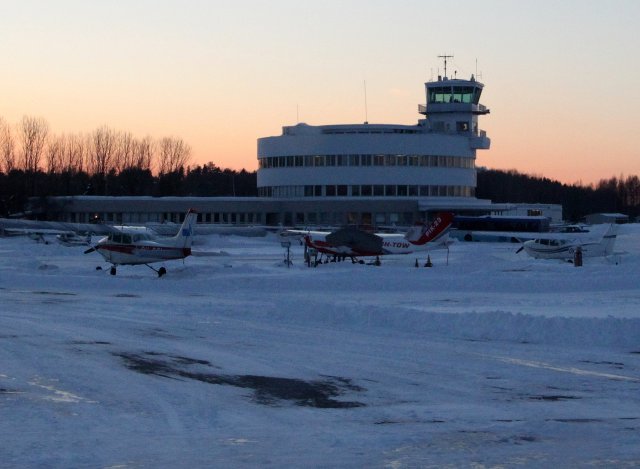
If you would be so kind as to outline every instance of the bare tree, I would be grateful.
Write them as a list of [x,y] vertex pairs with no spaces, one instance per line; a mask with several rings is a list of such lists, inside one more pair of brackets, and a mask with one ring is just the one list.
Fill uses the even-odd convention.
[[76,135],[71,134],[66,139],[65,151],[63,158],[63,170],[72,173],[78,173],[83,171],[86,149],[87,148],[86,139],[83,135],[76,134]]
[[52,174],[61,173],[64,166],[64,160],[66,141],[64,134],[60,136],[53,136],[49,141],[46,152],[47,173]]
[[15,141],[11,131],[11,127],[4,119],[0,118],[0,156],[2,165],[0,168],[1,170],[3,166],[7,174],[14,169],[16,165],[15,154]]
[[154,154],[155,150],[155,145],[153,140],[149,135],[140,140],[136,140],[134,155],[134,166],[139,169],[146,170],[151,168]]
[[94,131],[91,135],[90,139],[90,145],[87,157],[87,163],[88,169],[92,174],[105,175],[113,168],[114,160],[114,155],[116,151],[116,136],[115,132],[106,126],[102,126]]
[[134,158],[136,141],[130,132],[125,132],[116,134],[116,150],[114,154],[114,163],[113,165],[117,172],[122,172],[122,170],[132,168],[134,165]]
[[49,130],[48,124],[43,118],[39,118],[24,116],[19,127],[19,136],[22,149],[21,160],[23,170],[34,173],[38,171],[43,151]]
[[185,167],[191,155],[191,147],[180,138],[166,137],[159,142],[158,168],[159,174],[165,174],[177,171],[181,168]]

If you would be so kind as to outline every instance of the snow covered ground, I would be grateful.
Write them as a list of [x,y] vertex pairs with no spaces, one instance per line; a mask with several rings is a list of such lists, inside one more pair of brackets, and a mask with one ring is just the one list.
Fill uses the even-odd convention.
[[174,467],[636,467],[640,465],[640,226],[628,225],[619,236],[614,259],[587,259],[581,268],[557,261],[532,260],[511,244],[454,243],[447,264],[445,251],[432,252],[433,268],[414,268],[415,255],[384,258],[382,267],[336,263],[309,268],[302,264],[302,247],[292,247],[293,267],[283,266],[284,251],[275,238],[200,237],[194,250],[222,251],[226,254],[165,263],[169,273],[161,279],[144,266],[120,267],[116,277],[94,267],[104,264],[98,254],[82,255],[84,248],[37,244],[26,238],[0,238],[0,467],[98,467],[139,468]]

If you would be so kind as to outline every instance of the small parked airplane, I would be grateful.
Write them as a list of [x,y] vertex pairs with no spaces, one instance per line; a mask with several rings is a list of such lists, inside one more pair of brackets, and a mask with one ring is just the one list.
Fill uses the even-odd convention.
[[405,234],[371,233],[353,228],[343,228],[332,232],[289,230],[290,233],[303,235],[305,246],[310,249],[314,249],[318,252],[331,255],[351,258],[377,256],[391,254],[406,254],[446,247],[450,244],[448,233],[453,220],[453,213],[440,213],[430,225],[421,223],[414,226]]
[[583,257],[595,257],[608,256],[612,254],[617,234],[617,225],[610,224],[600,239],[595,239],[591,236],[586,235],[576,236],[575,233],[568,234],[558,234],[541,237],[523,242],[523,246],[516,252],[523,250],[532,257],[539,259],[552,259],[573,260],[577,250],[581,251]]
[[116,275],[116,265],[145,265],[157,272],[159,278],[166,273],[166,267],[161,267],[156,270],[148,264],[170,260],[183,259],[190,255],[197,215],[196,210],[190,209],[187,213],[183,222],[178,232],[175,236],[162,241],[152,236],[143,229],[125,229],[121,231],[111,233],[106,237],[102,239],[93,247],[86,250],[85,254],[96,251],[112,264],[110,271],[111,275]]

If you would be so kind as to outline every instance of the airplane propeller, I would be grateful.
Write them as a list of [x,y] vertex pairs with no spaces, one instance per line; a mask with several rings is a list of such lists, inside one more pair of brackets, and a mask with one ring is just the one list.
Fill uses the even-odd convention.
[[524,248],[524,246],[521,246],[518,250],[517,248],[516,254],[520,253]]
[[84,254],[88,254],[93,252],[97,249],[96,248],[95,246],[89,248],[84,251]]

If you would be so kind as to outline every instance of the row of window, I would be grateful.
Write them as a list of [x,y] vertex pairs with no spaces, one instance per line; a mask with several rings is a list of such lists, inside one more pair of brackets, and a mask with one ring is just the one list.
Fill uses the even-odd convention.
[[482,88],[474,86],[429,86],[428,91],[428,103],[467,103],[478,104],[480,99]]
[[263,157],[259,159],[259,169],[275,168],[298,167],[355,166],[403,166],[440,167],[474,169],[474,158],[436,155],[412,155],[364,154],[352,154],[350,155],[307,155]]
[[268,186],[258,188],[259,196],[264,197],[292,198],[299,197],[331,197],[336,196],[359,197],[373,196],[380,197],[428,197],[432,196],[443,197],[475,197],[475,187],[454,185],[303,185],[291,185],[289,186]]
[[[185,212],[182,211],[178,212],[113,212],[91,213],[79,212],[68,215],[65,221],[76,223],[89,223],[99,221],[118,224],[163,223],[170,222],[179,224],[183,222],[185,217]],[[198,212],[197,219],[197,223],[245,224],[264,224],[263,214],[259,212]]]
[[[280,225],[291,226],[316,225],[342,225],[347,224],[372,226],[377,225],[392,225],[396,224],[411,225],[417,215],[412,212],[366,212],[286,211],[284,212],[268,212],[264,213],[256,212],[210,212],[198,213],[198,223],[213,224],[254,225],[266,225],[275,226]],[[132,223],[165,222],[182,223],[186,213],[182,212],[141,212],[137,213],[123,212],[90,213],[82,212],[71,212],[66,215],[66,222],[85,223],[97,218],[119,223]],[[121,243],[131,243],[132,239],[131,235],[115,233],[108,236],[114,241]],[[134,242],[140,239],[143,234],[135,234]]]

